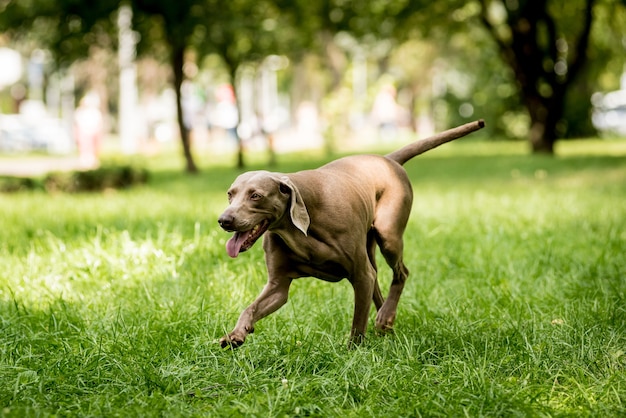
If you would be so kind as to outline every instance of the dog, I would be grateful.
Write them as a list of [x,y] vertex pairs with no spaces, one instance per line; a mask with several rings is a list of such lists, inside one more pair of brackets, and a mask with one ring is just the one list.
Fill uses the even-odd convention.
[[[354,289],[354,312],[350,335],[349,345],[362,343],[365,334],[372,300],[377,310],[375,325],[380,332],[393,329],[397,306],[409,272],[403,261],[403,234],[409,218],[413,199],[411,183],[403,166],[410,159],[435,147],[483,128],[486,123],[481,119],[410,144],[387,155],[357,155],[340,158],[314,170],[306,170],[288,174],[260,171],[246,172],[237,177],[227,192],[229,205],[217,220],[221,228],[235,234],[225,243],[228,256],[233,258],[252,247],[262,235],[268,280],[260,295],[241,314],[233,330],[219,340],[222,347],[240,347],[254,330],[255,323],[278,309],[287,302],[290,284],[295,278],[314,277],[332,282],[348,279]],[[378,282],[375,255],[377,245],[394,274],[387,298],[383,297]]]

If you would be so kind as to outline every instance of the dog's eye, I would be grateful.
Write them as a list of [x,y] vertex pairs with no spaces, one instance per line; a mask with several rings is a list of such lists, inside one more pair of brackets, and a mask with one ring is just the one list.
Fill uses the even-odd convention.
[[255,192],[250,195],[250,199],[253,200],[260,200],[262,197],[262,195],[258,193]]
[[232,193],[228,192],[227,195],[228,201],[231,202],[232,200]]

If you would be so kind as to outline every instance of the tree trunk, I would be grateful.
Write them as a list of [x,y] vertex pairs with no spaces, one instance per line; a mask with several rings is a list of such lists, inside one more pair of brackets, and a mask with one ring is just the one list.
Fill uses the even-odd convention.
[[531,121],[531,124],[529,132],[529,140],[531,147],[532,152],[535,154],[554,154],[554,145],[555,141],[553,138],[549,138],[546,134],[547,128],[545,122],[535,121]]
[[529,113],[530,118],[529,141],[532,152],[540,154],[553,154],[554,150],[554,144],[556,140],[555,129],[557,124],[551,122],[554,118],[554,112],[559,112],[555,108],[550,105],[550,100],[537,95],[530,95],[526,93],[524,103]]
[[335,91],[340,87],[346,65],[346,59],[343,53],[335,43],[332,33],[326,30],[321,32],[320,37],[321,35],[322,44],[325,46],[324,51],[324,59],[331,76],[331,83],[330,90]]
[[[235,104],[237,108],[238,112],[238,119],[239,117],[238,126],[241,122],[242,114],[241,103],[239,99],[239,95],[236,76],[237,69],[237,65],[229,61],[225,58],[225,60],[229,68],[229,72],[231,81],[231,84],[235,99]],[[244,145],[242,139],[239,134],[237,129],[235,129],[234,133],[237,145],[237,149],[236,166],[239,170],[245,168],[244,151]]]
[[181,89],[184,78],[183,68],[184,62],[184,45],[175,45],[173,42],[171,59],[174,78],[174,86],[176,94],[176,101],[177,117],[184,156],[186,164],[186,172],[193,174],[198,173],[198,169],[194,161],[191,149],[190,136],[190,132],[188,128],[185,124],[182,103],[182,91]]

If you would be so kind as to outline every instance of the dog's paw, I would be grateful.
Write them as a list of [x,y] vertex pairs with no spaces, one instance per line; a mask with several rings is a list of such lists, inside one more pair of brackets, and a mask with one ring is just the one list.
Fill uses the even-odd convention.
[[379,333],[393,333],[393,327],[395,320],[395,314],[389,316],[381,315],[381,311],[377,316],[375,325],[376,329]]
[[233,332],[225,336],[220,339],[220,344],[222,348],[226,348],[229,347],[234,349],[239,347],[244,344],[245,340],[245,336],[240,336]]
[[350,337],[347,344],[347,348],[350,350],[355,348],[361,345],[366,341],[366,337],[365,333],[354,330],[352,330],[350,334]]

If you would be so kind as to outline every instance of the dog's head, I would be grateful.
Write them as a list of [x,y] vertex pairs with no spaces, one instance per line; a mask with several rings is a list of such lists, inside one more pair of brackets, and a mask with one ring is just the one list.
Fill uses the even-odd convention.
[[229,256],[236,257],[239,253],[247,250],[269,229],[276,228],[284,222],[290,222],[306,235],[310,223],[310,219],[305,205],[299,191],[287,175],[265,171],[253,171],[239,175],[229,189],[228,193],[229,205],[218,219],[220,226],[228,232],[234,232],[233,237],[227,242],[226,246]]

